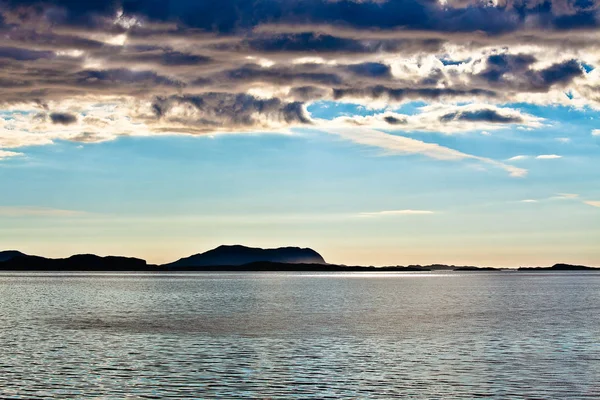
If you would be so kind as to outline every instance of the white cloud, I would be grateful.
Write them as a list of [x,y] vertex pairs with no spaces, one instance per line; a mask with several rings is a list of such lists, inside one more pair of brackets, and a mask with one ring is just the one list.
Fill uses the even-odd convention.
[[403,210],[392,210],[373,212],[364,212],[359,215],[364,216],[389,216],[410,215],[427,215],[434,214],[434,211],[426,210],[419,210],[405,209]]
[[9,151],[1,150],[0,148],[0,160],[2,160],[4,158],[14,157],[23,155],[23,153],[21,153]]
[[27,146],[47,145],[51,144],[56,140],[68,140],[76,142],[95,143],[114,139],[120,135],[128,135],[147,136],[153,133],[143,121],[136,121],[128,114],[135,105],[122,99],[104,103],[97,99],[91,98],[86,100],[72,101],[64,101],[60,103],[49,102],[48,107],[54,110],[69,110],[69,114],[75,117],[75,121],[67,125],[54,123],[44,109],[36,105],[22,105],[11,107],[9,116],[0,117],[0,147],[9,148],[17,148]]
[[331,133],[360,144],[384,149],[388,154],[400,154],[404,155],[413,154],[421,154],[435,159],[452,161],[467,160],[467,159],[476,160],[506,170],[512,177],[522,177],[527,174],[527,170],[513,166],[491,159],[468,154],[433,143],[428,143],[414,139],[396,135],[387,134],[383,132],[367,128],[348,128],[341,127],[333,129],[325,129],[325,131]]
[[529,199],[521,200],[520,203],[535,203],[551,201],[555,200],[559,200],[574,201],[580,204],[587,204],[587,205],[600,208],[600,201],[587,201],[580,199],[580,194],[570,193],[558,193],[554,196],[544,198],[537,200],[533,199]]
[[512,157],[506,160],[509,161],[518,161],[523,160],[528,158],[528,156],[522,155],[519,155]]
[[[274,112],[274,116],[254,115],[255,122],[254,126],[243,126],[233,127],[226,124],[214,124],[210,129],[197,127],[189,122],[203,117],[191,107],[175,106],[172,111],[172,118],[156,118],[152,110],[152,102],[125,97],[106,99],[91,97],[90,98],[47,103],[47,107],[52,110],[58,110],[73,117],[73,122],[66,124],[54,123],[45,110],[37,104],[22,104],[6,109],[8,116],[0,116],[0,148],[16,148],[28,146],[50,145],[59,140],[63,140],[84,143],[98,143],[113,140],[121,136],[200,135],[209,135],[223,133],[275,132],[282,134],[289,134],[291,124],[287,123]],[[7,152],[4,157],[11,156]]]
[[579,198],[579,194],[567,193],[557,193],[556,196],[555,196],[551,198],[560,199],[575,199]]
[[558,159],[562,158],[562,156],[553,154],[548,154],[550,155],[539,155],[535,158],[538,159]]
[[571,139],[566,137],[562,137],[560,138],[556,138],[555,140],[561,143],[570,143],[571,141]]
[[600,129],[595,129],[594,130],[593,129],[591,133],[592,135],[593,136],[600,136]]
[[72,210],[59,209],[40,207],[14,206],[0,206],[0,216],[7,217],[22,217],[35,216],[58,217],[64,217],[81,216],[86,214],[85,212]]
[[[552,159],[558,159],[562,158],[562,156],[553,154],[550,154],[546,155],[541,155],[535,156],[535,159],[543,160]],[[520,161],[528,159],[531,156],[523,155],[518,155],[505,160],[508,161]]]

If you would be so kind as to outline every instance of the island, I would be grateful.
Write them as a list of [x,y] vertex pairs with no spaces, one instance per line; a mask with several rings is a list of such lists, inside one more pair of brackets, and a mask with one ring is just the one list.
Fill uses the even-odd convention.
[[167,264],[153,265],[140,258],[109,256],[104,257],[92,254],[79,254],[64,258],[48,258],[26,254],[16,250],[0,251],[0,271],[68,271],[91,272],[254,272],[405,272],[453,271],[460,272],[497,272],[510,271],[514,272],[567,271],[600,271],[600,269],[578,265],[556,264],[550,267],[522,267],[518,269],[502,269],[490,267],[464,266],[447,265],[443,264],[396,266],[352,266],[327,263],[323,257],[313,249],[296,247],[285,247],[266,249],[236,245],[223,245],[211,250],[189,256]]
[[522,271],[533,272],[556,271],[596,271],[600,270],[600,268],[597,268],[580,265],[575,265],[559,263],[549,267],[521,267],[517,270]]

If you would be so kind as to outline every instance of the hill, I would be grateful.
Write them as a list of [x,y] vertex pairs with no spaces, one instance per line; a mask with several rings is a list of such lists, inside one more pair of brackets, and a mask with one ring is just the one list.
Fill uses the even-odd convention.
[[219,266],[240,266],[246,264],[261,262],[267,262],[283,264],[326,264],[324,258],[318,253],[310,248],[288,247],[269,249],[255,248],[238,245],[223,245],[203,253],[184,258],[163,266],[168,268],[179,267],[196,267]]
[[148,269],[145,261],[140,259],[134,258],[110,256],[104,257],[89,254],[79,255],[75,255],[68,258],[56,259],[25,255],[21,253],[0,263],[0,270],[27,271],[136,271]]
[[27,256],[25,254],[19,251],[13,250],[8,250],[6,251],[0,251],[0,262],[8,261],[9,260],[15,257],[23,256]]
[[589,270],[596,271],[600,270],[599,268],[590,267],[581,265],[575,265],[560,263],[554,265],[550,267],[520,267],[518,271],[582,271]]

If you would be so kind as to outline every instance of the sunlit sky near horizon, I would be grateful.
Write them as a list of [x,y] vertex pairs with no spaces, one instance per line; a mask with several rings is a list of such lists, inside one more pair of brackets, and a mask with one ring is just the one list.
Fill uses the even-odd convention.
[[473,1],[240,1],[94,1],[31,0],[2,2],[0,16],[0,248],[53,257],[85,253],[137,256],[154,263],[168,262],[227,243],[264,247],[297,246],[314,248],[329,262],[368,265],[449,264],[495,266],[546,265],[562,262],[600,266],[600,69],[600,15],[597,2],[538,1],[484,3]]

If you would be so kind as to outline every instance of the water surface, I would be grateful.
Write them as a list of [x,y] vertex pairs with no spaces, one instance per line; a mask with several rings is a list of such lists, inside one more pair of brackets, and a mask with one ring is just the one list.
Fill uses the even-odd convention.
[[526,398],[600,398],[600,273],[334,273],[154,274],[0,273],[0,398],[254,398],[269,399],[318,398],[387,399],[400,396],[417,399]]

